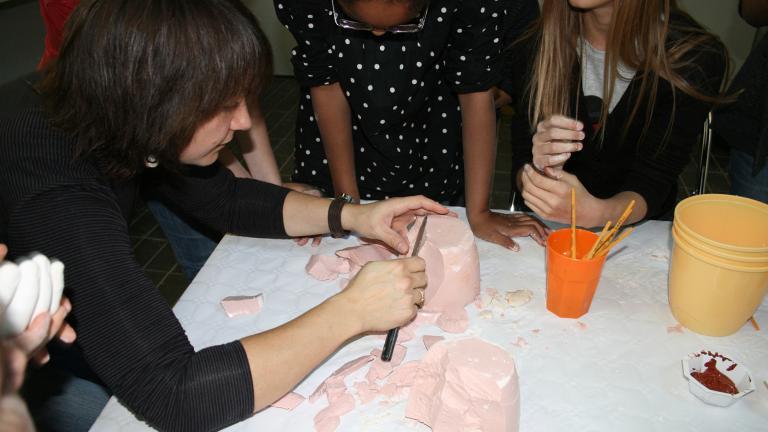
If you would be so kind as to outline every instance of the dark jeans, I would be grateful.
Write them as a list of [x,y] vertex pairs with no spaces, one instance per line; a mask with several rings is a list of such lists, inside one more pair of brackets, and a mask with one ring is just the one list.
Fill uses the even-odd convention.
[[222,236],[193,221],[186,221],[165,205],[157,200],[151,199],[146,201],[147,206],[153,214],[168,240],[187,280],[191,282],[210,256]]
[[37,430],[41,432],[85,432],[89,430],[110,398],[111,394],[105,387],[86,379],[78,377],[72,373],[57,368],[52,365],[48,365],[31,373],[22,390],[22,394],[26,400]]
[[753,176],[752,171],[754,160],[753,156],[740,150],[732,148],[730,155],[730,164],[729,171],[731,183],[731,193],[737,195],[768,203],[768,164],[764,165],[757,175]]

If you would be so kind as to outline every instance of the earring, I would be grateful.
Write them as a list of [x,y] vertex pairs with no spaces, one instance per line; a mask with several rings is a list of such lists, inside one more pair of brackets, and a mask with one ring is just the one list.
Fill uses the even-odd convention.
[[157,157],[153,155],[150,155],[145,158],[145,166],[148,168],[156,168],[159,164]]

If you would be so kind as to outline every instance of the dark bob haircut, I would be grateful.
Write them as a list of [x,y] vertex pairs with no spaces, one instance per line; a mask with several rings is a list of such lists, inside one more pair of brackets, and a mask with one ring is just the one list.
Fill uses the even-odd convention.
[[77,7],[68,21],[59,58],[45,70],[40,88],[54,122],[59,127],[78,136],[78,155],[96,157],[109,176],[119,178],[132,176],[143,167],[147,157],[153,155],[166,166],[177,169],[179,153],[189,142],[200,125],[242,97],[254,107],[259,91],[271,73],[271,51],[267,40],[251,12],[238,0],[85,0]]

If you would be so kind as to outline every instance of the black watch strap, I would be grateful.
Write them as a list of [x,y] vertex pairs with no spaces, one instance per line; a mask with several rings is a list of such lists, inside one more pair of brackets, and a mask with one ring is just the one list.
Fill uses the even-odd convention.
[[337,238],[347,236],[348,232],[344,230],[341,221],[341,212],[344,205],[348,203],[352,202],[352,197],[347,194],[341,194],[332,200],[328,212],[328,226],[332,237]]

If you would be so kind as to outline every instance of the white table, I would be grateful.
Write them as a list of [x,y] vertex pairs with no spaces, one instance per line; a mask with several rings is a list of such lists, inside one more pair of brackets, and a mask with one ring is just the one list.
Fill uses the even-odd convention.
[[[526,289],[533,291],[534,299],[526,305],[489,318],[479,316],[476,307],[469,304],[470,328],[461,335],[444,334],[431,324],[418,329],[416,338],[404,344],[408,349],[405,361],[420,359],[425,352],[420,335],[429,334],[455,338],[473,336],[482,338],[505,348],[515,359],[520,378],[521,404],[521,431],[768,431],[768,366],[768,301],[764,301],[755,317],[765,328],[759,332],[747,325],[734,335],[720,338],[701,336],[684,329],[682,333],[670,329],[677,324],[668,307],[667,274],[671,243],[669,222],[648,222],[641,225],[608,260],[589,313],[577,320],[559,318],[545,309],[544,250],[529,239],[520,239],[521,251],[516,254],[479,239],[482,288],[494,287],[500,291]],[[338,281],[322,282],[311,279],[303,270],[312,253],[329,254],[342,247],[358,243],[355,239],[339,240],[325,239],[319,248],[296,246],[292,241],[255,239],[227,235],[173,309],[196,349],[226,342],[274,327],[297,316],[339,290]],[[711,407],[693,397],[682,374],[681,359],[702,349],[722,352],[751,369],[757,390],[728,408]],[[339,431],[387,431],[400,430],[429,431],[428,427],[404,418],[405,400],[384,407],[376,400],[342,417]],[[328,404],[324,398],[313,404],[306,401],[293,411],[270,408],[228,429],[235,431],[313,431],[313,416]],[[294,390],[307,397],[321,381],[345,362],[381,347],[382,339],[369,335],[342,348],[311,374]],[[96,431],[140,431],[149,430],[113,397],[92,429]],[[260,315],[228,319],[218,302],[227,295],[250,295],[263,292],[266,302]],[[362,380],[366,368],[347,378],[347,384]]]

